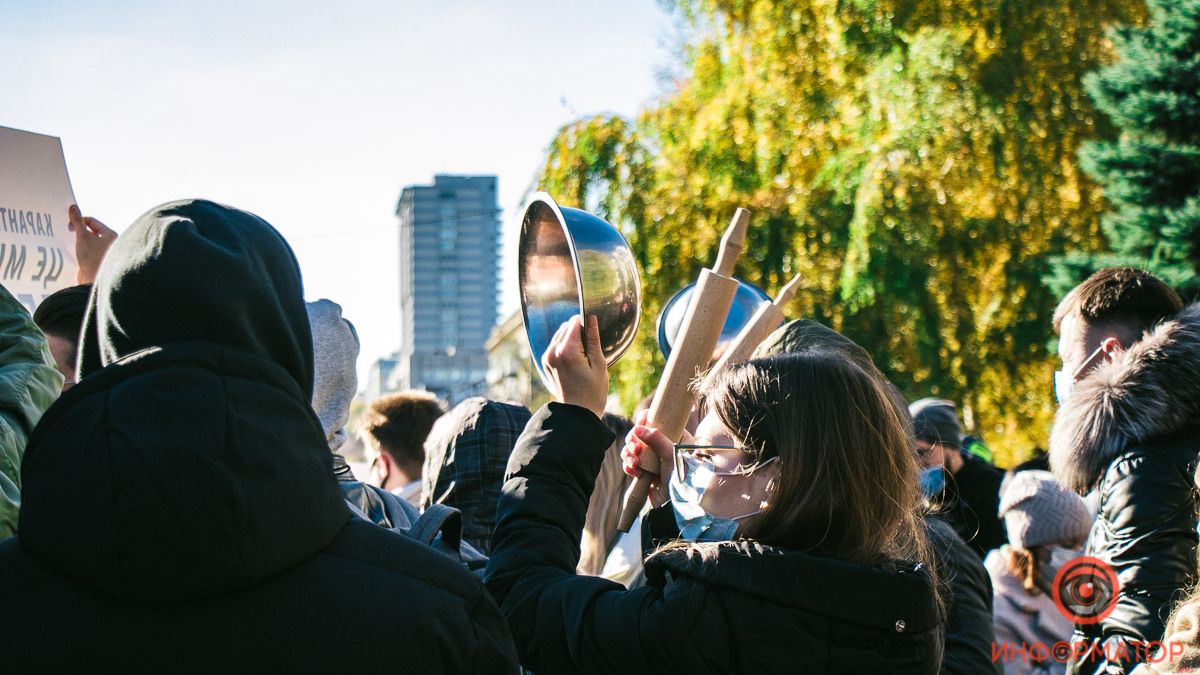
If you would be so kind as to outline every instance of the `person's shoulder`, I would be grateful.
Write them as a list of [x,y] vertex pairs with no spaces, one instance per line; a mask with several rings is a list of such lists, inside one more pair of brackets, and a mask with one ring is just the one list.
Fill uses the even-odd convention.
[[333,541],[321,554],[335,557],[356,568],[355,577],[365,584],[379,584],[381,590],[393,587],[397,590],[419,585],[454,595],[468,602],[477,602],[484,592],[482,582],[461,564],[430,547],[396,532],[383,528],[364,520],[352,518]]
[[967,473],[973,480],[983,483],[994,484],[998,487],[1002,481],[1004,476],[1004,471],[994,466],[978,456],[963,452],[963,458],[964,468],[959,474]]
[[1138,476],[1154,477],[1169,484],[1172,476],[1177,477],[1190,488],[1192,473],[1195,469],[1200,451],[1200,427],[1191,427],[1176,434],[1131,443],[1109,463],[1102,480],[1102,489]]
[[[26,552],[16,536],[0,540],[0,608],[9,609],[28,608],[39,603],[40,593],[47,589],[58,587],[64,588],[72,586],[60,574]],[[0,617],[6,612],[0,611]]]

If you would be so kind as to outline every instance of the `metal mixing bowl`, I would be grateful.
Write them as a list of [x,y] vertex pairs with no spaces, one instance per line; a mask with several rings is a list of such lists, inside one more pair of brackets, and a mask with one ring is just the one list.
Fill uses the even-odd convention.
[[[738,287],[718,340],[715,353],[720,354],[735,340],[742,330],[762,305],[773,301],[761,288],[738,279]],[[658,317],[657,328],[658,343],[665,358],[669,356],[675,342],[694,293],[696,283],[685,287],[675,294],[666,304]]]
[[609,365],[617,361],[634,339],[641,312],[640,278],[627,242],[616,228],[601,218],[580,209],[561,207],[546,193],[538,192],[532,196],[524,214],[518,249],[519,287],[524,323],[533,359],[544,382],[541,359],[558,327],[574,315],[597,315],[603,356]]

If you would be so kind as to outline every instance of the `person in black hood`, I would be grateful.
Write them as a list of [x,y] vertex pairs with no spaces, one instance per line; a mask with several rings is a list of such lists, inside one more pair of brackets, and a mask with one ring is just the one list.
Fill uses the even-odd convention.
[[[0,545],[0,646],[6,672],[220,672],[239,671],[328,672],[407,667],[417,672],[514,672],[514,649],[495,605],[472,575],[438,553],[352,516],[332,475],[331,455],[310,402],[313,385],[313,348],[296,259],[279,233],[258,217],[209,201],[170,202],[143,215],[113,244],[95,285],[82,337],[78,371],[82,379],[52,406],[33,433],[22,470],[24,500],[17,537]],[[386,631],[362,631],[363,616],[388,627]]]

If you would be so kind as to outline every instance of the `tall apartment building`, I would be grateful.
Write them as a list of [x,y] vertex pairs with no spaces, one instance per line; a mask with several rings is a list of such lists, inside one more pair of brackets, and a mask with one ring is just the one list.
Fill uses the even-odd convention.
[[400,223],[401,346],[394,376],[399,388],[424,388],[453,403],[485,392],[488,358],[485,345],[498,317],[500,220],[496,193],[497,177],[436,175],[433,184],[409,186],[403,189],[396,210]]

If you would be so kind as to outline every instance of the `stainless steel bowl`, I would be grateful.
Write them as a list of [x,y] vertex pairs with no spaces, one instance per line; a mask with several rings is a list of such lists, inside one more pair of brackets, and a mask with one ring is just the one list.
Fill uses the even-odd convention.
[[[739,279],[733,302],[727,315],[714,352],[720,354],[735,340],[761,306],[773,300],[759,287]],[[666,303],[658,318],[657,325],[658,342],[664,357],[669,357],[694,293],[696,284],[692,283],[679,291]]]
[[627,242],[616,228],[601,218],[582,210],[560,206],[545,192],[533,194],[524,214],[518,248],[519,286],[524,323],[533,358],[542,379],[547,380],[540,361],[558,327],[574,315],[597,315],[603,356],[609,365],[617,361],[633,341],[641,314],[640,278]]

